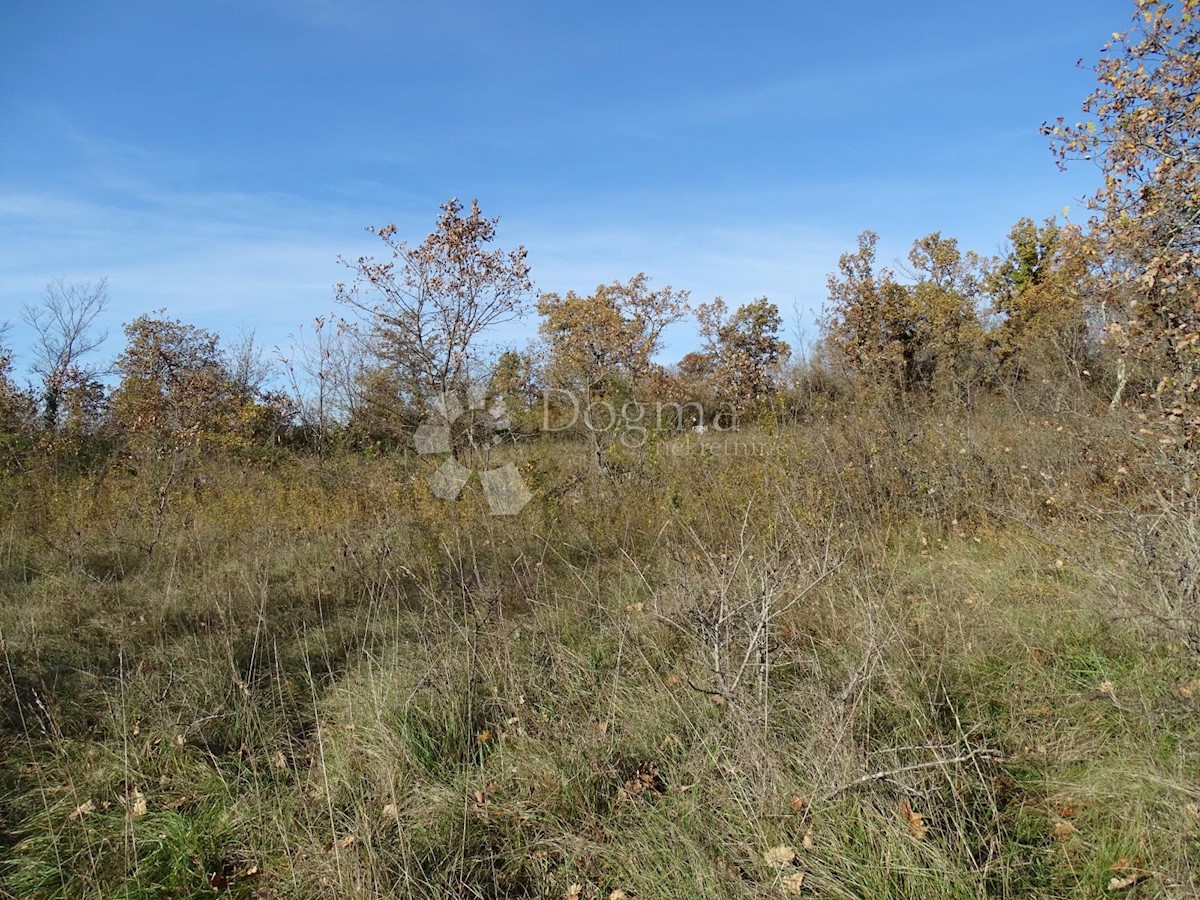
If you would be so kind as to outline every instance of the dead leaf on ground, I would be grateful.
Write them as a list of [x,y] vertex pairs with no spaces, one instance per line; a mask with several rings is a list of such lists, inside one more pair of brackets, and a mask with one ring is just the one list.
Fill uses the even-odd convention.
[[632,776],[624,781],[622,799],[627,799],[641,798],[653,802],[665,795],[666,791],[666,785],[659,772],[658,768],[654,762],[648,760],[640,763]]
[[1154,877],[1154,872],[1141,868],[1141,858],[1130,859],[1123,857],[1110,868],[1117,874],[1108,883],[1108,891],[1117,891],[1126,890],[1149,878]]
[[1178,695],[1184,699],[1191,699],[1195,697],[1200,697],[1200,679],[1196,679],[1187,683],[1178,685],[1176,689]]
[[780,845],[766,851],[763,855],[764,860],[770,865],[777,868],[783,868],[793,864],[796,859],[796,852],[791,846],[785,845]]
[[161,809],[169,811],[175,811],[199,799],[194,795],[185,795],[185,796],[163,803]]
[[1056,841],[1065,843],[1077,829],[1072,823],[1064,820],[1057,821],[1052,830],[1052,838]]
[[902,803],[900,807],[900,813],[905,820],[910,833],[916,840],[923,840],[928,834],[928,827],[922,814],[916,813],[913,809],[910,802],[906,799]]
[[1111,878],[1107,889],[1110,891],[1118,891],[1127,889],[1137,884],[1140,879],[1135,874],[1124,878],[1116,876]]
[[94,801],[89,799],[75,809],[68,817],[68,821],[73,822],[79,820],[89,813],[94,812],[96,808]]
[[782,880],[782,887],[785,894],[802,894],[806,873],[799,871],[784,876]]
[[574,883],[569,888],[566,896],[566,900],[580,900],[583,888],[582,884],[578,883]]

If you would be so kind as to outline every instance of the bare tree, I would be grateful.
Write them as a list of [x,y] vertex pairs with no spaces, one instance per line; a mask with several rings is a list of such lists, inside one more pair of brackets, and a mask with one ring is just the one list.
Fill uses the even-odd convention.
[[96,330],[95,323],[109,303],[107,280],[103,278],[96,282],[68,282],[61,278],[49,282],[39,304],[26,304],[22,311],[22,318],[36,333],[32,370],[42,381],[43,420],[47,428],[54,429],[59,426],[64,396],[71,390],[87,388],[102,373],[98,366],[84,362],[107,339],[107,332]]
[[305,433],[319,451],[323,452],[331,426],[348,420],[357,402],[356,385],[362,371],[361,343],[352,324],[331,314],[316,317],[308,331],[302,324],[296,331],[287,350],[277,347],[274,352],[282,367],[288,396]]
[[247,397],[254,397],[259,395],[274,373],[274,366],[264,347],[256,341],[256,333],[252,330],[240,332],[240,336],[222,352],[224,362],[231,384],[236,391]]

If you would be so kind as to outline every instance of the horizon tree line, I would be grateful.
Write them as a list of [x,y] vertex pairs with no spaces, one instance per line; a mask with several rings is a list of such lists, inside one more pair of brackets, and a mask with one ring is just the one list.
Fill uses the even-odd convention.
[[[783,338],[778,306],[765,296],[732,309],[720,298],[693,306],[688,291],[654,287],[644,272],[582,292],[536,294],[525,248],[497,246],[497,220],[453,198],[442,206],[433,231],[413,246],[399,239],[395,224],[369,229],[384,244],[384,254],[342,261],[351,277],[334,288],[340,313],[319,318],[272,361],[250,336],[223,348],[218,334],[156,312],[124,325],[126,344],[109,370],[93,361],[106,336],[96,324],[109,303],[108,283],[50,282],[42,299],[21,311],[34,336],[29,369],[37,382],[24,390],[14,382],[12,352],[0,348],[0,436],[9,451],[48,439],[81,445],[97,437],[127,446],[244,448],[283,443],[326,451],[335,446],[400,447],[439,396],[489,382],[514,409],[517,433],[537,392],[548,388],[573,391],[588,400],[724,404],[749,419],[768,425],[809,414],[820,397],[842,391],[898,403],[973,404],[988,393],[1040,393],[1060,407],[1072,391],[1105,392],[1112,407],[1128,402],[1155,411],[1162,442],[1194,471],[1200,418],[1200,0],[1136,0],[1133,26],[1106,44],[1095,67],[1097,86],[1084,103],[1085,122],[1044,124],[1058,163],[1095,161],[1104,175],[1085,226],[1024,218],[1014,224],[999,257],[983,258],[937,230],[914,241],[902,274],[878,262],[878,235],[867,229],[830,275],[819,340],[802,361]],[[484,342],[491,329],[536,310],[539,340],[529,348],[491,351]],[[704,345],[671,364],[660,362],[665,329],[690,315],[696,319]],[[600,459],[606,450],[592,433],[592,449]]]

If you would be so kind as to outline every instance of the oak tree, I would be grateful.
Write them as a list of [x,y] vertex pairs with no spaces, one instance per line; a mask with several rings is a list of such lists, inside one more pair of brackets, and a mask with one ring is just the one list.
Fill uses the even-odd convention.
[[712,374],[718,393],[740,413],[760,405],[775,391],[779,369],[790,353],[790,348],[779,336],[782,320],[777,306],[764,297],[743,305],[731,314],[724,300],[718,297],[709,303],[700,305],[696,312],[707,353],[712,361]]
[[1061,165],[1078,159],[1095,161],[1103,176],[1103,184],[1089,201],[1093,239],[1107,259],[1116,294],[1128,297],[1128,328],[1118,321],[1113,329],[1131,357],[1157,370],[1161,376],[1153,393],[1161,400],[1171,434],[1163,439],[1195,451],[1200,435],[1200,0],[1138,0],[1131,30],[1115,33],[1094,66],[1097,84],[1082,106],[1088,119],[1070,125],[1062,118],[1043,126]]
[[642,272],[624,283],[617,281],[597,286],[591,295],[544,293],[538,300],[537,309],[543,320],[539,330],[549,350],[548,380],[557,387],[571,388],[586,398],[611,393],[620,385],[629,390],[650,373],[666,327],[682,318],[687,309],[688,292],[674,290],[671,285],[652,291],[649,277]]
[[903,285],[889,268],[876,268],[878,236],[868,230],[860,235],[857,252],[842,254],[837,271],[828,277],[829,300],[821,323],[826,351],[858,378],[872,384],[884,386],[902,395],[933,390],[945,393],[959,390],[972,376],[974,360],[983,333],[975,307],[978,294],[978,259],[972,254],[962,254],[955,240],[935,232],[914,242],[909,258],[915,283]]
[[1095,346],[1088,317],[1091,294],[1091,255],[1083,231],[1076,225],[1059,226],[1053,217],[1040,224],[1023,217],[1011,228],[1006,252],[992,263],[984,279],[985,291],[991,302],[991,311],[998,320],[990,336],[1001,374],[1018,382],[1040,373],[1053,380],[1082,377]]
[[[588,438],[598,466],[605,467],[604,455],[622,428],[620,411],[628,404],[642,402],[661,368],[655,361],[666,327],[682,318],[687,309],[688,292],[667,286],[654,291],[646,274],[638,274],[626,282],[617,281],[597,286],[591,295],[545,293],[539,298],[537,308],[543,320],[539,330],[545,344],[545,381],[558,398],[569,397],[574,420]],[[602,424],[579,415],[580,410],[591,410],[599,402],[607,410]]]
[[219,338],[215,333],[177,320],[145,315],[124,326],[127,342],[115,365],[122,379],[112,401],[112,420],[134,448],[167,451],[196,448],[231,431],[235,427],[239,404],[219,350]]
[[431,400],[467,388],[472,380],[479,380],[480,340],[488,330],[523,315],[533,290],[525,247],[507,250],[494,246],[498,219],[484,217],[476,200],[467,211],[456,198],[442,205],[435,229],[419,244],[413,247],[398,239],[398,227],[393,224],[367,230],[379,238],[388,251],[382,259],[365,255],[352,262],[343,261],[356,275],[351,283],[337,285],[337,299],[367,316],[370,345],[400,392],[400,402],[418,413]]

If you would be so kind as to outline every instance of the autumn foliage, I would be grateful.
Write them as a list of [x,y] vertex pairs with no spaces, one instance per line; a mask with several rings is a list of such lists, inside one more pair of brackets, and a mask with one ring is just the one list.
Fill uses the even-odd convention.
[[1194,467],[1195,440],[1200,431],[1200,378],[1196,367],[1200,353],[1200,4],[1195,0],[1139,0],[1131,30],[1115,33],[1095,65],[1097,87],[1084,103],[1085,121],[1070,125],[1064,118],[1044,127],[1062,164],[1079,159],[1097,162],[1105,181],[1089,203],[1093,213],[1090,238],[1108,263],[1108,287],[1119,307],[1107,330],[1110,337],[1152,374],[1151,394],[1162,401],[1168,440],[1179,444],[1189,455],[1188,467]]
[[[1200,743],[1200,270],[1200,0],[1137,0],[1135,22],[1104,49],[1082,123],[1046,126],[1060,162],[1096,161],[1104,177],[1087,222],[1021,217],[993,257],[933,230],[895,258],[871,229],[831,266],[814,342],[769,297],[699,298],[645,275],[538,293],[528,256],[475,201],[443,203],[430,232],[410,243],[394,223],[369,230],[382,252],[349,260],[335,306],[269,351],[157,311],[132,318],[111,357],[103,338],[108,283],[53,282],[22,314],[34,341],[18,356],[0,345],[0,897],[197,897],[632,898],[1200,896],[1196,751]],[[487,492],[498,471],[520,481],[522,503],[508,509]]]

